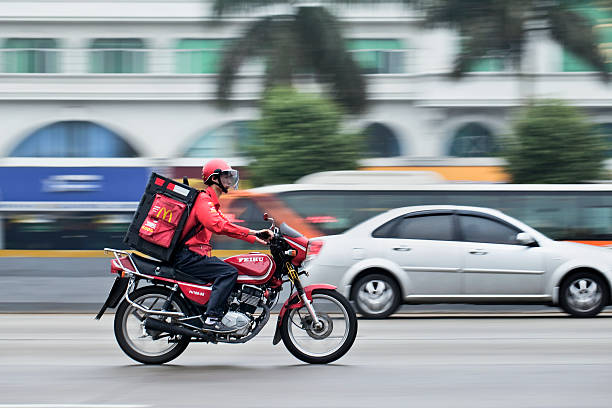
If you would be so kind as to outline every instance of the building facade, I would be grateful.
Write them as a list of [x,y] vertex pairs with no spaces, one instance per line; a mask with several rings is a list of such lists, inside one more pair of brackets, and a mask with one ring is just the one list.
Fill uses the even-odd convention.
[[[0,40],[0,116],[3,130],[0,139],[0,166],[67,165],[129,166],[146,160],[153,166],[198,166],[206,157],[226,157],[238,164],[245,164],[244,141],[250,136],[249,123],[258,118],[257,103],[262,90],[262,66],[254,62],[243,69],[234,87],[232,109],[220,110],[215,101],[217,64],[224,44],[236,37],[258,15],[234,14],[219,18],[213,15],[210,1],[108,0],[70,0],[0,1],[0,21],[3,28]],[[552,41],[545,31],[536,31],[530,38],[522,76],[507,68],[500,58],[483,59],[463,80],[455,81],[448,77],[459,40],[450,30],[423,30],[419,14],[395,4],[368,6],[333,7],[332,11],[339,17],[348,47],[367,75],[369,106],[364,114],[347,118],[347,127],[366,131],[370,145],[362,164],[367,168],[401,168],[434,170],[451,180],[504,181],[500,160],[495,158],[497,140],[510,131],[513,115],[526,97],[557,98],[584,108],[605,134],[612,134],[612,92],[589,68]],[[606,13],[593,14],[595,30],[601,30],[602,50],[607,52],[609,23]],[[302,90],[317,89],[307,74],[296,81]]]

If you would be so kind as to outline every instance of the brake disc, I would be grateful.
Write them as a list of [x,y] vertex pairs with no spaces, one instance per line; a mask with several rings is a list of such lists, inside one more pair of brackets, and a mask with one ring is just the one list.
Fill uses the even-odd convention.
[[329,336],[333,330],[333,322],[331,318],[326,314],[321,312],[317,312],[317,317],[322,325],[319,329],[315,327],[315,322],[308,315],[308,321],[306,325],[306,331],[309,336],[314,339],[319,340],[323,339]]

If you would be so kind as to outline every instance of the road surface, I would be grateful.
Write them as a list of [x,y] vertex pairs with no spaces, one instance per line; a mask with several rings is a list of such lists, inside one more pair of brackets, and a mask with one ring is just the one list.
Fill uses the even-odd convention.
[[360,320],[358,337],[352,350],[335,364],[318,366],[304,364],[290,355],[282,344],[272,346],[273,325],[269,324],[253,341],[243,345],[216,345],[192,344],[181,357],[166,366],[145,366],[135,363],[123,354],[115,342],[112,330],[112,315],[108,314],[99,322],[92,315],[66,314],[0,314],[0,407],[34,408],[239,407],[426,407],[481,408],[502,407],[609,408],[612,404],[612,313],[592,319],[569,318],[559,313],[542,315],[486,315],[481,317],[410,315],[379,321]]

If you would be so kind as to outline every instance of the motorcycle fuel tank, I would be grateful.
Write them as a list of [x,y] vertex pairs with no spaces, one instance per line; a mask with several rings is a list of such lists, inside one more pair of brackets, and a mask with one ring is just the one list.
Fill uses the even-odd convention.
[[237,268],[239,273],[238,282],[243,283],[264,283],[273,275],[275,268],[274,262],[269,255],[257,252],[237,255],[225,259],[225,261]]

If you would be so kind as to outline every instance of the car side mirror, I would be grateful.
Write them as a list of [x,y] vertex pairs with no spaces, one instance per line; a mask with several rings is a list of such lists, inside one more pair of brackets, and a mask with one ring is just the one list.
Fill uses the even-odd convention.
[[527,233],[523,232],[516,234],[516,241],[521,245],[523,245],[528,246],[533,244],[536,242],[534,238],[530,235]]

